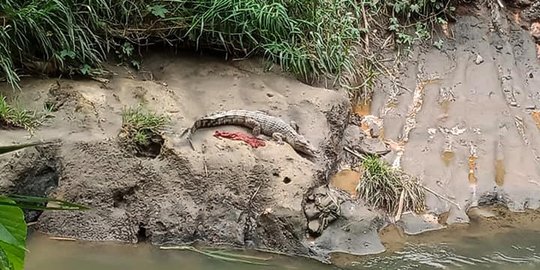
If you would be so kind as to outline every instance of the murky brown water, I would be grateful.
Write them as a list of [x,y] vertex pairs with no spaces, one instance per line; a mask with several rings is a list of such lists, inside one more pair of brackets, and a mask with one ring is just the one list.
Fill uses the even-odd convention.
[[[189,251],[160,250],[148,245],[126,245],[54,241],[42,236],[33,236],[29,242],[29,253],[27,259],[26,270],[63,270],[86,269],[115,270],[128,269],[132,270],[145,269],[191,269],[195,270],[234,269],[248,269],[252,270],[265,269],[303,269],[308,270],[338,269],[337,267],[325,265],[304,259],[265,254],[264,257],[272,257],[268,266],[261,266],[238,263],[227,262],[211,258]],[[521,231],[495,235],[488,237],[465,237],[459,242],[443,242],[436,244],[407,244],[404,248],[394,252],[370,257],[363,257],[355,262],[349,262],[345,269],[505,269],[515,270],[520,269],[540,269],[540,232]]]

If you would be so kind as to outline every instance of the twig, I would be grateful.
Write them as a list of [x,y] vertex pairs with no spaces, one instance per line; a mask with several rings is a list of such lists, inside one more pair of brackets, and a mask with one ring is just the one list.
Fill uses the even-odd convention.
[[97,77],[91,77],[91,79],[96,81],[102,83],[106,84],[110,82],[111,81],[105,78]]
[[[365,6],[362,4],[361,3],[362,12],[364,23],[364,27],[365,29],[369,29],[369,25],[366,14],[365,10]],[[366,34],[365,37],[365,50],[368,54],[369,53],[370,43],[369,39],[369,35]]]
[[249,204],[251,204],[251,202],[252,202],[254,198],[257,194],[261,188],[263,183],[262,184],[262,181],[256,190],[252,195],[249,200]]
[[203,164],[205,173],[205,177],[208,177],[209,176],[208,172],[207,161],[206,163],[206,159],[204,156],[203,160]]
[[272,258],[263,258],[254,256],[235,254],[231,253],[227,253],[220,251],[208,251],[200,250],[194,247],[190,246],[171,246],[167,247],[163,246],[159,249],[166,250],[187,250],[199,253],[215,259],[219,259],[225,261],[233,262],[238,263],[243,263],[259,265],[267,265],[269,264],[252,261],[250,260],[256,260],[267,261]]
[[56,237],[52,236],[48,238],[52,240],[65,241],[75,241],[77,240],[73,238],[61,237]]
[[346,146],[344,146],[344,150],[349,153],[363,160],[364,160],[367,158],[353,150]]
[[427,187],[421,184],[418,184],[422,187],[427,191],[440,198],[454,205],[460,210],[462,210],[462,209],[459,205],[459,204],[438,193]]
[[396,222],[400,220],[402,214],[404,203],[405,194],[405,190],[402,190],[400,197],[398,209],[398,211],[395,217],[395,220]]

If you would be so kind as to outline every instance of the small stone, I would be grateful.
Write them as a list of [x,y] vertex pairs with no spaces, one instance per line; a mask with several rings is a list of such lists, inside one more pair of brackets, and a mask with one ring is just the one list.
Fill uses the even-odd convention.
[[529,78],[534,78],[534,76],[532,72],[529,72],[528,75]]
[[304,207],[304,212],[308,220],[317,219],[320,214],[321,213],[313,203],[309,203],[311,204],[306,204],[305,209]]
[[265,94],[269,97],[274,97],[274,94],[270,93]]
[[517,107],[518,105],[519,104],[515,101],[511,101],[510,104],[510,106]]
[[368,154],[372,155],[381,156],[388,154],[391,150],[383,141],[378,138],[365,138],[357,145],[353,145],[352,147],[357,151],[363,154]]
[[477,55],[477,56],[474,62],[478,65],[482,64],[484,61],[483,57],[478,54]]
[[526,109],[532,110],[536,109],[536,105],[532,104],[534,105],[528,105],[527,104]]
[[308,225],[308,229],[312,232],[318,232],[320,227],[320,223],[318,219],[313,220],[309,221]]
[[373,138],[378,138],[380,136],[381,132],[380,128],[376,125],[373,125],[370,130],[370,136]]

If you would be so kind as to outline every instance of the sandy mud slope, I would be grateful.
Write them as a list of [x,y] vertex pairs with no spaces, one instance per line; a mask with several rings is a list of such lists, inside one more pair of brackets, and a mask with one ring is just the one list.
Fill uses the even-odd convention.
[[[466,15],[460,16],[452,27],[453,40],[447,40],[442,50],[432,49],[416,50],[413,56],[414,60],[407,63],[399,79],[408,90],[395,90],[390,82],[384,86],[385,91],[377,92],[373,102],[373,113],[383,119],[385,138],[395,142],[402,147],[403,152],[394,151],[385,158],[407,171],[422,178],[426,186],[448,199],[442,199],[428,192],[427,203],[431,213],[437,216],[445,213],[445,224],[469,223],[468,208],[476,206],[503,202],[512,212],[538,208],[540,204],[540,67],[537,57],[537,46],[530,32],[524,29],[530,27],[530,23],[526,23],[518,11],[497,8],[489,10],[486,6],[470,7]],[[410,233],[426,230],[414,225],[419,220],[410,219]]]
[[[326,183],[340,152],[342,134],[348,122],[350,106],[347,95],[341,92],[310,87],[281,75],[262,72],[255,60],[230,65],[216,60],[183,56],[172,58],[167,53],[150,55],[145,61],[144,72],[135,74],[116,67],[117,75],[108,82],[28,79],[24,81],[21,94],[4,86],[2,93],[38,110],[46,103],[55,105],[58,109],[52,118],[30,138],[27,132],[18,130],[2,131],[1,144],[19,143],[39,139],[60,139],[58,144],[21,151],[1,159],[2,186],[8,191],[34,195],[49,195],[88,205],[93,209],[85,212],[48,212],[41,215],[36,228],[44,233],[86,240],[107,240],[131,242],[149,241],[155,244],[183,244],[198,241],[204,244],[244,246],[302,255],[317,255],[305,237],[307,223],[302,206],[305,196],[311,189]],[[199,130],[193,138],[195,152],[179,134],[199,117],[212,112],[230,109],[265,110],[288,121],[296,121],[302,134],[318,148],[321,154],[317,159],[309,160],[297,154],[288,144],[279,145],[270,140],[264,147],[254,149],[242,142],[212,137],[214,130],[250,132],[245,129],[229,126]],[[156,112],[168,115],[173,120],[164,135],[165,142],[158,158],[140,158],[125,150],[118,140],[122,122],[121,109],[141,103]]]

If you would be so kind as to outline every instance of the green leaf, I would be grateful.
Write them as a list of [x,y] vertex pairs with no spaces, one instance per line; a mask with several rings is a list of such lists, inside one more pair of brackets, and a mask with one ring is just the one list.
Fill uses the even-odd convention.
[[[0,205],[0,224],[2,228],[0,231],[0,248],[6,256],[0,255],[0,258],[5,259],[6,269],[10,269],[10,264],[14,270],[23,270],[24,268],[25,248],[27,229],[22,210],[20,208],[2,205]],[[0,197],[0,202],[5,203],[14,203],[10,199]],[[3,260],[0,261],[4,264]]]
[[46,142],[35,142],[33,143],[23,144],[7,146],[0,146],[0,154],[4,154],[10,152],[11,152],[25,148],[39,145],[46,144]]
[[127,42],[125,42],[122,46],[122,50],[125,55],[127,56],[131,56],[133,53],[134,49],[133,45]]
[[[6,206],[17,207],[25,209],[36,210],[88,210],[89,208],[82,205],[76,204],[61,200],[49,198],[38,197],[19,195],[6,195],[4,196],[0,196],[0,198],[6,198],[10,200],[10,202],[6,201],[0,201],[0,206]],[[39,206],[43,203],[48,203],[48,206]]]
[[1,248],[0,249],[0,269],[3,270],[14,270],[13,262],[12,264],[8,259],[6,252]]
[[75,59],[76,55],[74,51],[68,50],[64,50],[60,51],[60,56],[62,59],[66,59],[66,57],[70,57],[71,59]]
[[414,4],[410,6],[411,11],[418,13],[419,13],[420,9],[420,6],[418,4]]
[[81,74],[84,75],[89,75],[91,70],[92,69],[90,65],[86,64],[84,64],[80,69]]
[[169,12],[168,11],[164,5],[152,5],[154,6],[149,6],[148,9],[152,14],[158,17],[165,18],[165,14]]

